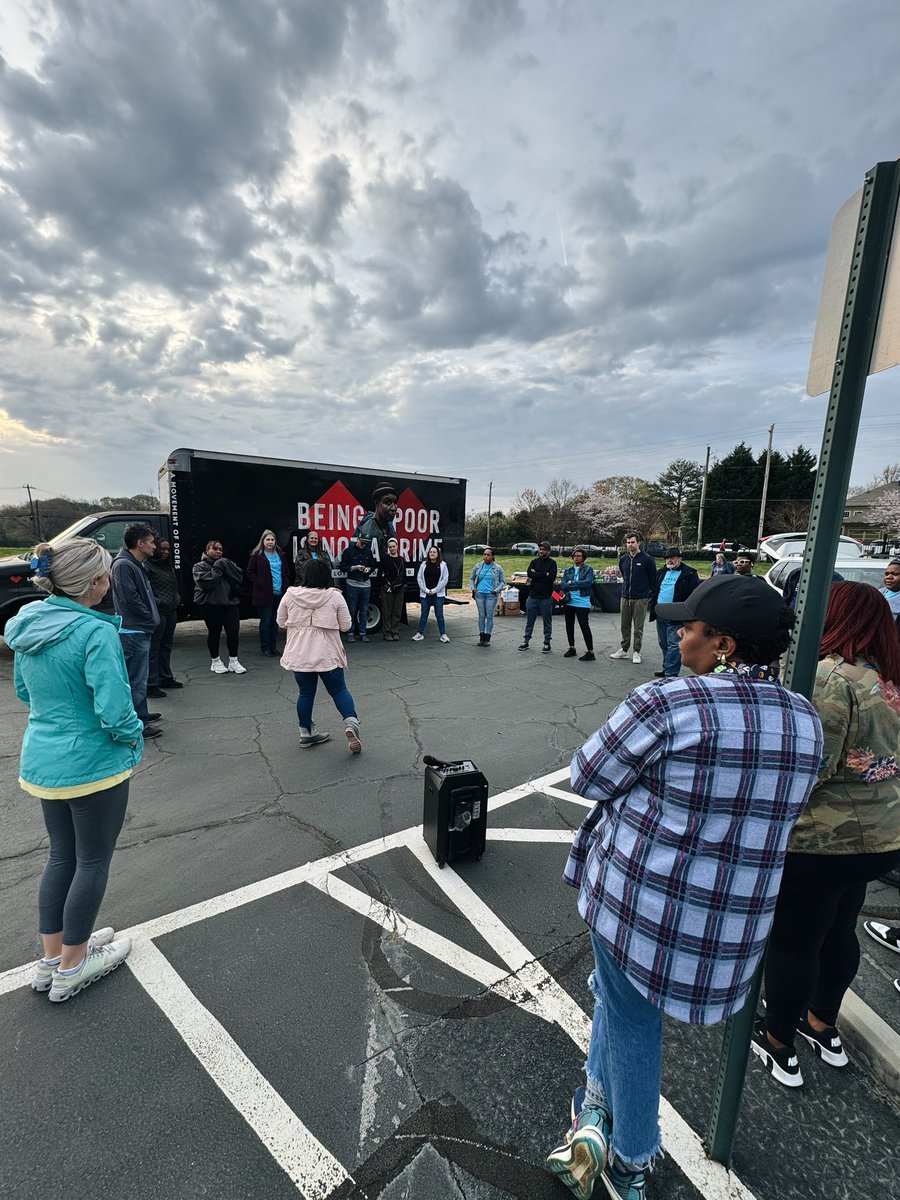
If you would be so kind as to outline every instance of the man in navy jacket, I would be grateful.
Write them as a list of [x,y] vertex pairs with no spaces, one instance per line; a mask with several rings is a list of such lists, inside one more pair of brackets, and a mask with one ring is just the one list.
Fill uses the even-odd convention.
[[655,585],[657,570],[655,560],[641,550],[639,533],[629,533],[626,537],[626,553],[620,557],[619,567],[623,582],[621,606],[621,648],[610,655],[611,659],[627,659],[633,635],[633,648],[632,661],[637,664],[641,663],[642,636],[649,602]]

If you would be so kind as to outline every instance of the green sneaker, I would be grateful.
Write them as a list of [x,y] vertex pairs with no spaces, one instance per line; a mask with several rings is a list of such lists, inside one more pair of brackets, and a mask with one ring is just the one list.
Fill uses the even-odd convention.
[[631,1172],[623,1170],[612,1163],[603,1175],[603,1181],[609,1195],[614,1200],[644,1200],[645,1192],[645,1180],[646,1176],[644,1171]]
[[[53,974],[56,967],[46,964],[43,960],[39,960],[36,966],[35,974],[31,985],[34,991],[42,993],[49,991],[52,985]],[[116,936],[113,927],[104,927],[93,932],[88,942],[88,954],[93,947],[101,947],[109,943]]]
[[602,1177],[607,1157],[611,1127],[611,1116],[604,1108],[582,1105],[574,1118],[573,1127],[566,1136],[566,1140],[548,1155],[545,1165],[550,1172],[556,1174],[579,1200],[587,1200],[591,1197],[596,1180]]
[[95,981],[105,976],[118,967],[127,957],[131,950],[132,944],[130,939],[122,939],[97,947],[88,946],[88,951],[78,971],[71,975],[63,975],[57,970],[53,971],[52,983],[49,995],[49,1001],[60,1002],[67,1000]]

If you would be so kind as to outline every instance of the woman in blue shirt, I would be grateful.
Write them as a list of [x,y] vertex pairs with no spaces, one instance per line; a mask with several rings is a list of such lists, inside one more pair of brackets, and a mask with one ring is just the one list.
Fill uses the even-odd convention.
[[479,629],[479,646],[485,647],[490,645],[494,617],[499,596],[506,583],[505,575],[502,566],[495,562],[492,548],[485,548],[482,563],[474,565],[470,574],[470,590],[477,606]]
[[266,529],[263,533],[248,562],[246,575],[252,587],[252,602],[257,609],[259,620],[260,650],[263,656],[277,657],[277,627],[275,616],[280,600],[289,585],[287,557],[278,546],[276,536],[273,531]]
[[564,614],[568,647],[563,657],[576,657],[575,638],[575,624],[576,618],[585,644],[586,653],[580,657],[580,661],[595,661],[593,650],[593,640],[589,625],[589,617],[591,606],[591,593],[594,582],[594,572],[592,567],[585,564],[585,552],[577,547],[572,553],[573,565],[565,569],[560,586],[563,592],[565,605]]

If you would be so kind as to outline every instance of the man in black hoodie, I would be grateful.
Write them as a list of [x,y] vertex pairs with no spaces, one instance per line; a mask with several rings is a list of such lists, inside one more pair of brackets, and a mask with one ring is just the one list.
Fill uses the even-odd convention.
[[544,636],[543,653],[549,653],[551,649],[553,600],[552,593],[558,570],[556,561],[550,557],[550,544],[543,540],[539,546],[538,556],[532,560],[527,569],[527,575],[531,586],[526,604],[526,626],[523,643],[519,648],[520,652],[528,650],[530,641],[538,613],[542,616]]

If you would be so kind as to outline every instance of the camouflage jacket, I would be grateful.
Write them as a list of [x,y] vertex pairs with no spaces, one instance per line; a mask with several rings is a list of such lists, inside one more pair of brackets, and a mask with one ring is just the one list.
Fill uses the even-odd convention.
[[822,854],[882,853],[900,848],[900,687],[882,679],[873,667],[860,660],[852,664],[833,654],[818,663],[813,702],[823,723],[824,739],[823,762],[816,785],[791,837],[789,851]]

